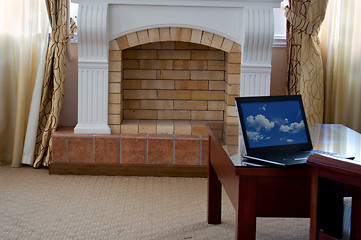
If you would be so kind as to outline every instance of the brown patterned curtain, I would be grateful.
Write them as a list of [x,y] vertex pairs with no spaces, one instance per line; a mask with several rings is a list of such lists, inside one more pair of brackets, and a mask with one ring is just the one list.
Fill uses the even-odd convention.
[[34,157],[34,162],[33,167],[38,169],[41,165],[48,166],[50,159],[52,142],[51,138],[57,127],[59,122],[61,108],[64,95],[64,82],[65,78],[66,56],[67,49],[66,44],[69,39],[70,34],[69,27],[69,19],[68,14],[69,0],[45,0],[48,12],[50,24],[52,29],[48,47],[44,77],[42,96],[39,115],[39,120]]
[[321,24],[325,16],[327,4],[327,0],[290,0],[290,6],[286,7],[286,15],[288,22],[288,28],[287,37],[289,53],[288,78],[288,94],[302,94],[306,114],[309,123],[323,123],[324,94],[323,69],[318,35]]

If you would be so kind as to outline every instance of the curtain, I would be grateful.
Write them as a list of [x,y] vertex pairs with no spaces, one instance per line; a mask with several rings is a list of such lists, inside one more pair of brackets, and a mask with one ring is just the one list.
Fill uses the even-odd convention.
[[43,0],[0,0],[0,137],[0,164],[10,164],[15,167],[21,166],[21,161],[27,124],[29,117],[32,100],[39,99],[40,94],[35,90],[41,88],[44,70],[44,61],[47,45],[49,29],[49,22],[47,17],[45,4]]
[[325,15],[327,4],[327,0],[290,0],[290,6],[286,7],[286,15],[288,22],[288,26],[287,37],[289,54],[288,75],[288,94],[301,94],[303,99],[306,115],[309,123],[323,123],[324,94],[323,73],[322,62],[318,35],[320,27]]
[[[50,161],[52,142],[52,135],[58,126],[64,93],[64,87],[66,60],[67,43],[71,36],[69,26],[69,0],[45,0],[48,12],[50,23],[52,30],[47,53],[45,71],[40,108],[38,126],[35,149],[35,159],[33,165],[34,169],[39,167],[42,165],[47,167]],[[75,25],[71,24],[74,29]]]
[[321,47],[325,72],[325,123],[341,123],[361,133],[361,38],[361,28],[359,22],[358,16],[361,12],[361,0],[349,0],[345,1],[337,0],[330,0],[324,23],[321,30]]

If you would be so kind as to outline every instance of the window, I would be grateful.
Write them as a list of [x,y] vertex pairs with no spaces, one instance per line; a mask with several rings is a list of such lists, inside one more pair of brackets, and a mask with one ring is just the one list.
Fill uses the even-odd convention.
[[[78,21],[77,23],[78,17],[78,4],[74,3],[70,3],[70,17],[75,21],[76,25],[78,25]],[[70,42],[75,43],[79,42],[78,41],[78,36],[76,31],[74,34],[74,38],[71,39]]]
[[285,10],[284,10],[286,5],[287,6],[289,1],[287,0],[283,0],[280,8],[275,8],[274,11],[274,47],[285,47],[286,45],[286,23]]
[[0,34],[6,34],[13,37],[18,38],[21,36],[23,37],[27,37],[36,33],[41,34],[45,32],[49,32],[49,27],[43,24],[43,23],[48,21],[48,17],[47,12],[44,1],[13,1],[0,1]]

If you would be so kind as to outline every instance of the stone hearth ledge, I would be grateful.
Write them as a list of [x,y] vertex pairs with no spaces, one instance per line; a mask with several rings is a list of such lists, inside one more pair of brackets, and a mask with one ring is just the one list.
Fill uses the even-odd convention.
[[61,127],[53,134],[52,157],[49,167],[49,174],[56,174],[118,175],[149,176],[172,176],[195,177],[206,177],[209,153],[209,144],[208,135],[167,134],[77,134],[73,132],[71,127]]

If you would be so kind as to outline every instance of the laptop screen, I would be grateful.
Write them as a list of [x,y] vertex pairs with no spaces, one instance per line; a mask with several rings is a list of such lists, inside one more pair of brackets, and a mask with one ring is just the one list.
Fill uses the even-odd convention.
[[304,149],[311,149],[312,145],[309,134],[301,97],[300,95],[294,95],[290,96],[277,96],[236,98],[237,107],[244,140],[247,152],[253,149],[262,150],[274,150],[274,148],[278,148],[287,150]]

